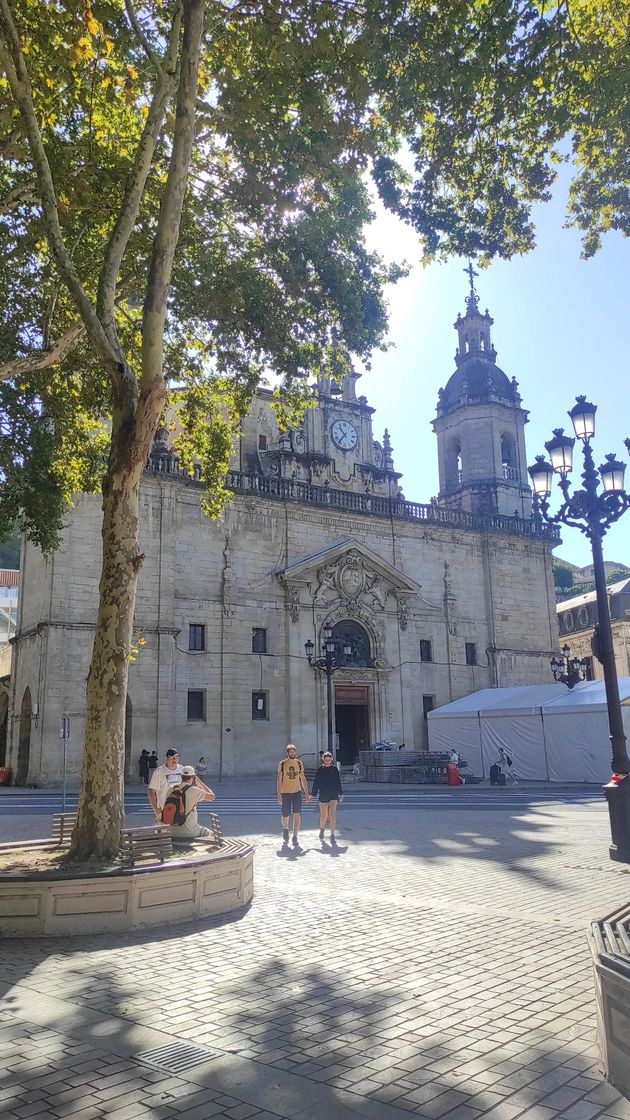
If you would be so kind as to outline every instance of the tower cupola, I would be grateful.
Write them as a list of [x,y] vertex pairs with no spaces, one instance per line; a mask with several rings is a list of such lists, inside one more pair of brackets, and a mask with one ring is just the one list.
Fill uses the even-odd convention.
[[516,379],[510,380],[498,365],[491,335],[493,320],[487,310],[482,314],[474,284],[475,271],[470,263],[466,270],[470,285],[465,314],[458,316],[454,324],[459,339],[454,361],[457,368],[439,393],[434,430],[437,434],[440,489],[438,500],[441,504],[474,512],[497,512],[507,515],[530,516],[531,496],[527,477],[524,432],[528,414],[522,407]]

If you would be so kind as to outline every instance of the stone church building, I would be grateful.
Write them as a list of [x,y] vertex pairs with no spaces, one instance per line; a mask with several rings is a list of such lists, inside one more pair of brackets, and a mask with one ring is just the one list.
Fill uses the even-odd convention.
[[[144,642],[130,667],[126,733],[128,777],[136,780],[139,751],[177,746],[186,764],[205,756],[211,777],[270,774],[289,740],[309,763],[327,743],[327,678],[304,655],[307,640],[321,654],[324,627],[331,627],[338,666],[330,678],[331,718],[341,763],[349,764],[375,741],[389,740],[415,750],[427,747],[427,711],[479,688],[546,681],[558,634],[550,553],[558,536],[532,521],[524,435],[527,417],[516,384],[497,365],[488,312],[481,314],[473,288],[464,315],[457,318],[456,369],[439,395],[435,419],[440,491],[427,505],[404,498],[387,430],[381,441],[374,437],[372,407],[356,391],[357,374],[348,377],[340,391],[321,375],[300,429],[283,433],[277,428],[268,391],[259,390],[240,433],[227,481],[233,496],[220,521],[210,521],[199,508],[200,482],[182,474],[161,432],[142,485],[140,547],[145,556],[138,585],[136,627]],[[58,783],[62,769],[61,716],[71,717],[66,773],[78,776],[83,731],[84,687],[92,646],[100,563],[100,497],[79,494],[59,550],[47,561],[27,542],[22,557],[22,591],[11,682],[7,760],[18,782]]]

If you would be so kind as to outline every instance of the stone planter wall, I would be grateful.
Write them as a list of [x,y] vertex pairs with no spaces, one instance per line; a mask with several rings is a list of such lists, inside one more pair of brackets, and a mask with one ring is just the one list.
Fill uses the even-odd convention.
[[[630,1099],[630,957],[627,952],[627,932],[630,921],[630,905],[592,926],[589,939],[593,960],[597,1007],[598,1038],[604,1074],[613,1086]],[[625,933],[625,938],[620,932],[621,928]]]
[[253,847],[240,841],[228,840],[218,852],[200,853],[197,857],[127,870],[117,869],[98,876],[79,876],[71,879],[45,875],[37,879],[8,875],[0,876],[0,937],[21,937],[60,936],[120,932],[142,928],[168,925],[230,912],[241,908],[251,901],[253,894]]

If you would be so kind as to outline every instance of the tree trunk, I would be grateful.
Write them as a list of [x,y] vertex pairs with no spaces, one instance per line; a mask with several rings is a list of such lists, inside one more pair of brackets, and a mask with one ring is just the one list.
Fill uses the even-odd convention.
[[102,567],[99,589],[99,605],[91,664],[87,680],[85,738],[77,822],[73,834],[70,855],[81,860],[96,858],[111,859],[117,855],[124,816],[124,740],[126,695],[137,580],[141,559],[138,552],[138,470],[114,468],[111,461],[103,486]]

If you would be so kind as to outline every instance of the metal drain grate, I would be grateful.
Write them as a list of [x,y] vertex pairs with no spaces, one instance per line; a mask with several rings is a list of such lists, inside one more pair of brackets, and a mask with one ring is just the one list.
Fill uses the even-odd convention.
[[220,1051],[184,1042],[175,1042],[136,1055],[138,1060],[172,1073],[177,1073],[185,1071],[214,1058],[220,1056]]

